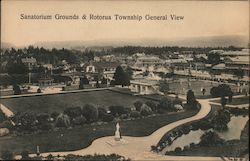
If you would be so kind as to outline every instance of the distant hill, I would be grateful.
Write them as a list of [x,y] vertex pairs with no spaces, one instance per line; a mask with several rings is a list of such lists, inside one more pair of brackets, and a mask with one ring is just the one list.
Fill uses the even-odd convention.
[[40,47],[49,48],[49,49],[53,48],[84,49],[87,47],[94,46],[102,47],[104,46],[109,47],[113,46],[114,47],[130,45],[133,46],[176,46],[197,47],[219,47],[217,46],[223,47],[232,46],[243,47],[247,47],[249,42],[248,38],[245,36],[212,36],[208,37],[202,37],[182,38],[178,38],[170,40],[170,39],[153,38],[137,39],[113,39],[82,41],[62,41],[42,42],[38,42],[32,45]]
[[[249,38],[246,36],[240,36],[231,35],[227,36],[208,36],[202,37],[180,38],[171,39],[167,38],[158,38],[124,39],[109,39],[91,40],[81,41],[83,40],[69,41],[51,41],[37,42],[33,44],[29,44],[26,46],[30,45],[47,48],[48,49],[57,48],[61,48],[81,50],[90,49],[103,50],[107,50],[113,48],[111,47],[128,46],[173,46],[196,47],[226,47],[230,46],[243,47],[248,47],[249,42]],[[15,47],[14,45],[10,43],[2,42],[1,44],[2,48],[8,48]],[[24,47],[23,45],[21,48]]]
[[14,45],[10,43],[5,42],[1,42],[1,49],[6,49],[15,48],[15,45]]
[[180,46],[200,47],[226,47],[231,46],[244,47],[248,47],[249,40],[247,36],[212,36],[208,37],[198,37],[187,39],[178,39],[168,43],[172,45],[177,44]]

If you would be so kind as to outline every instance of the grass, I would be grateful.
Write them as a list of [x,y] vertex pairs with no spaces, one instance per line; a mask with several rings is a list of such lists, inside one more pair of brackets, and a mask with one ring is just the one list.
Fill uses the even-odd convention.
[[[94,125],[90,126],[88,125],[81,127],[77,127],[70,129],[61,129],[57,131],[51,131],[45,132],[38,134],[33,134],[22,136],[9,136],[0,138],[0,152],[5,149],[8,149],[12,151],[16,154],[20,154],[20,152],[27,149],[30,153],[34,153],[37,145],[39,145],[41,153],[42,152],[64,151],[71,150],[75,150],[87,147],[94,140],[101,137],[114,135],[115,127],[115,122],[110,123],[101,125]],[[178,120],[193,116],[199,111],[197,110],[195,111],[188,111],[168,114],[164,114],[160,115],[141,119],[125,121],[121,121],[120,125],[121,127],[121,134],[128,136],[145,136],[149,135],[161,127]]]
[[27,97],[11,98],[5,99],[1,99],[1,103],[14,112],[14,113],[27,111],[31,111],[35,113],[42,113],[44,112],[51,113],[55,111],[59,112],[63,112],[65,108],[69,107],[73,107],[82,106],[85,104],[93,104],[97,106],[102,106],[107,107],[111,105],[118,105],[126,107],[132,107],[134,102],[137,100],[141,100],[143,102],[149,101],[149,99],[143,98],[137,96],[133,96],[128,94],[124,94],[108,90],[103,90],[101,91],[82,92],[76,93],[59,94],[49,95],[35,96]]
[[[249,104],[249,96],[243,96],[245,97],[233,98],[231,103],[226,103],[229,105],[238,105],[245,104]],[[212,102],[220,103],[220,100],[216,100]]]
[[[234,98],[233,97],[232,102],[228,103],[230,102],[227,102],[226,106],[229,105],[235,105],[237,108],[237,105],[248,104],[249,104],[249,96],[243,96],[245,97]],[[218,103],[220,104],[220,102],[221,104],[220,99],[216,100],[214,100],[211,102]],[[221,106],[219,105],[212,105],[215,106]]]
[[[210,90],[212,87],[216,87],[220,84],[218,82],[214,82],[199,80],[193,81],[195,80],[190,80],[190,87],[193,91],[196,97],[199,98],[203,98],[203,99],[207,98],[211,98],[210,91]],[[182,80],[182,83],[178,82],[173,82],[169,84],[169,87],[171,91],[174,91],[181,94],[186,94],[186,93],[188,89],[188,81],[186,80]],[[232,91],[236,91],[237,87],[236,85],[230,85]],[[206,90],[205,94],[203,95],[201,91],[201,88],[205,88]]]

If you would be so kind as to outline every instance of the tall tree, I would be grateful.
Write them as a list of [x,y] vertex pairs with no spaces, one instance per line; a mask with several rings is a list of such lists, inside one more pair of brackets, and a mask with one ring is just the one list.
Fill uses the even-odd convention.
[[6,66],[8,74],[12,75],[19,74],[27,74],[28,70],[28,69],[23,63],[19,62],[17,62],[9,61]]
[[226,96],[221,96],[221,105],[223,109],[225,108],[227,101],[228,100],[224,97]]
[[207,58],[208,63],[215,65],[220,63],[221,62],[220,58],[220,54],[218,53],[210,53],[208,56],[208,60]]
[[167,81],[161,81],[159,87],[160,85],[159,91],[164,93],[166,95],[169,91],[169,83],[168,85]]
[[193,91],[192,90],[188,90],[187,95],[187,104],[191,106],[196,106],[197,105],[197,101]]
[[80,79],[79,89],[84,89],[84,85],[89,84],[89,81],[87,77],[85,76],[81,78]]
[[121,85],[123,86],[121,87],[126,86],[130,85],[130,80],[128,74],[125,72],[124,71],[122,67],[120,66],[119,65],[116,69],[115,73],[113,79],[114,77],[115,85]]
[[18,95],[21,94],[21,90],[19,85],[15,84],[13,86],[14,95]]

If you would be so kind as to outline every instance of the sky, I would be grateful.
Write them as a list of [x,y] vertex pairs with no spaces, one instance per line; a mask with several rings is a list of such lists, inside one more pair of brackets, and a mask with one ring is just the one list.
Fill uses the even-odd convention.
[[[29,45],[41,41],[63,41],[84,40],[127,39],[136,39],[151,38],[170,39],[209,36],[240,35],[243,36],[249,36],[249,1],[160,1],[119,1],[119,2],[99,0],[99,1],[46,1],[28,1],[16,0],[9,1],[5,0],[1,2],[1,41],[10,43],[17,46]],[[174,14],[180,16],[184,16],[184,20],[174,21],[167,20],[149,21],[144,20],[140,21],[115,21],[114,19],[109,21],[99,21],[81,20],[82,14],[109,15],[113,16],[114,14],[125,15],[142,15],[143,17],[147,14],[160,16]],[[21,20],[19,14],[26,14],[30,15],[34,14],[55,15],[55,14],[68,15],[79,14],[80,20]]]

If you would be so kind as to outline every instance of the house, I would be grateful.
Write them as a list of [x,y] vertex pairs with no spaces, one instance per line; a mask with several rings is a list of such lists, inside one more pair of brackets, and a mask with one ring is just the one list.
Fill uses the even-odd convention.
[[102,61],[111,62],[115,61],[116,59],[115,55],[105,55],[101,57],[101,59]]
[[32,57],[31,58],[25,57],[27,58],[23,58],[22,57],[21,62],[27,66],[29,66],[29,67],[37,65],[37,63],[36,59]]
[[47,77],[38,78],[40,79],[37,80],[39,84],[39,86],[48,86],[52,85],[52,84],[54,80],[53,78],[49,77],[45,76]]
[[230,60],[226,61],[225,60],[226,68],[229,69],[233,70],[238,69],[243,69],[245,72],[247,76],[249,73],[249,67],[250,69],[249,62],[249,55],[247,56],[241,56],[231,57]]
[[95,56],[94,59],[95,62],[97,62],[101,61],[101,58],[97,56]]
[[130,87],[129,87],[131,91],[131,92],[135,92],[136,94],[143,95],[155,94],[158,93],[159,90],[158,81],[152,80],[142,79],[139,79],[135,80],[131,80],[130,83]]
[[194,70],[205,70],[206,68],[206,67],[205,63],[201,62],[192,62],[192,64],[191,65]]
[[240,51],[225,51],[221,52],[221,56],[225,59],[223,59],[224,63],[223,64],[219,64],[215,66],[212,67],[213,70],[216,70],[220,72],[224,75],[223,78],[225,78],[233,80],[237,80],[236,76],[234,76],[235,71],[242,69],[244,73],[244,77],[240,80],[245,81],[249,81],[249,79],[248,77],[250,72],[249,71],[250,67],[249,62],[249,49],[244,49]]
[[184,59],[179,58],[177,59],[170,59],[165,61],[166,64],[168,64],[168,66],[172,67],[176,70],[184,70],[188,68],[189,68],[190,65],[189,65],[188,61]]
[[120,64],[121,66],[121,63],[117,62],[108,62],[102,61],[104,62],[92,62],[84,64],[83,69],[84,72],[89,75],[98,74],[104,75],[102,76],[106,78],[112,79],[116,69]]
[[137,58],[135,63],[134,66],[138,67],[142,67],[147,68],[151,66],[155,67],[159,67],[164,65],[164,61],[158,57],[156,56],[142,56],[138,58]]

